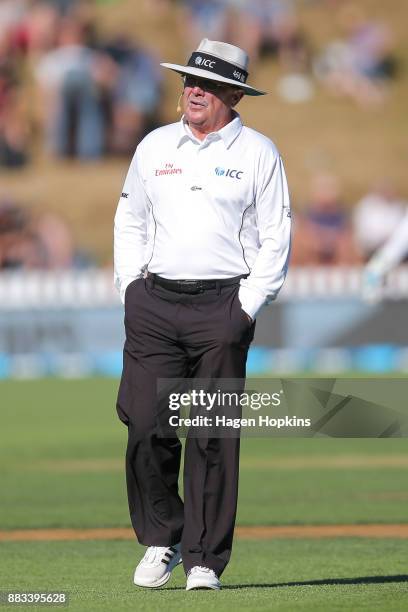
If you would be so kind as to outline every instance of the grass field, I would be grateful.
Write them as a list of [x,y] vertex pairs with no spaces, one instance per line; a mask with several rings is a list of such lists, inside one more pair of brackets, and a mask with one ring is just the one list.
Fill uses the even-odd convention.
[[[69,593],[71,610],[170,610],[205,609],[216,597],[218,609],[273,610],[408,610],[407,540],[401,539],[334,538],[306,539],[244,540],[236,538],[231,562],[223,577],[224,590],[219,593],[198,592],[185,594],[183,572],[178,568],[168,587],[152,593],[132,586],[131,575],[142,550],[134,541],[0,542],[0,589],[64,590]],[[123,455],[127,432],[117,419],[114,407],[117,381],[102,380],[7,382],[0,383],[0,483],[1,487],[0,530],[73,527],[129,527],[123,470]],[[362,440],[314,439],[243,439],[238,525],[284,525],[356,523],[407,523],[407,499],[408,441],[403,439]]]

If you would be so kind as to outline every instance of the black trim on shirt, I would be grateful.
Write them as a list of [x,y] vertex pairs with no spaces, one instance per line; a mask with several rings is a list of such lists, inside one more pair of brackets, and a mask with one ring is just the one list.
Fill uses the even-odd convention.
[[242,216],[241,225],[238,235],[238,239],[241,246],[243,258],[246,266],[247,266],[249,274],[250,272],[251,274],[251,269],[249,266],[247,260],[246,262],[244,247],[241,241],[241,232],[243,228],[244,218],[247,211],[253,205],[255,201],[253,201],[243,212]]

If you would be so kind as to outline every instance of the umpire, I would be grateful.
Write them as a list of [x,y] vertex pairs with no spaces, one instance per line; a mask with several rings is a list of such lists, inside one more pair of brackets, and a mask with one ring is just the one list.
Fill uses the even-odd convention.
[[237,504],[239,457],[239,437],[187,437],[185,452],[184,503],[177,490],[182,446],[177,437],[163,437],[158,434],[157,379],[210,378],[244,379],[248,349],[254,334],[256,316],[262,307],[276,298],[286,275],[290,244],[290,211],[288,190],[283,164],[275,145],[267,137],[244,125],[234,108],[244,95],[255,96],[264,94],[247,84],[248,55],[237,46],[204,39],[185,65],[161,64],[183,76],[182,111],[181,121],[161,127],[148,134],[137,147],[127,175],[115,217],[114,244],[115,283],[124,302],[126,335],[123,370],[117,401],[118,415],[128,428],[126,471],[130,517],[139,542],[149,547],[134,573],[134,583],[146,587],[159,587],[167,582],[175,566],[182,562],[187,576],[187,590],[199,588],[220,589],[219,578],[230,559]]

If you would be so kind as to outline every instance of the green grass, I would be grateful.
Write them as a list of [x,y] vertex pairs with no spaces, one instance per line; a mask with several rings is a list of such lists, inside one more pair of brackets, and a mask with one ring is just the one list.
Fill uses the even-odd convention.
[[[0,481],[1,487],[0,528],[128,526],[129,522],[125,490],[123,458],[126,441],[126,430],[116,417],[115,400],[117,381],[95,380],[61,381],[4,382],[0,384]],[[249,439],[242,440],[240,491],[238,519],[239,524],[275,524],[359,522],[402,522],[407,520],[406,508],[407,500],[406,473],[408,466],[408,439]],[[389,464],[391,457],[401,460],[400,464]],[[341,465],[333,464],[337,457]]]
[[[223,577],[224,590],[219,593],[205,592],[185,593],[183,572],[179,567],[167,589],[151,592],[132,587],[131,574],[143,550],[135,542],[111,541],[65,542],[0,542],[0,589],[64,590],[70,592],[70,610],[206,610],[217,598],[217,610],[322,610],[406,610],[408,598],[407,545],[405,540],[339,539],[314,540],[236,541],[231,562]],[[61,381],[0,382],[0,529],[54,527],[78,527],[129,526],[123,469],[126,430],[115,415],[116,380]],[[323,439],[247,439],[242,440],[240,491],[238,523],[252,525],[272,524],[406,522],[408,447],[407,439],[357,440]]]
[[408,591],[408,580],[406,564],[406,543],[396,540],[369,540],[347,539],[313,541],[307,540],[264,542],[236,542],[231,562],[222,578],[224,589],[220,592],[185,592],[185,578],[181,568],[177,568],[167,586],[157,591],[150,591],[133,587],[131,577],[133,569],[142,549],[131,542],[95,542],[11,543],[3,544],[0,565],[2,589],[64,590],[68,592],[70,599],[69,609],[75,611],[114,610],[179,611],[196,610],[205,611],[216,603],[216,609],[221,612],[233,609],[246,610],[320,610],[326,612],[330,610],[406,610]]

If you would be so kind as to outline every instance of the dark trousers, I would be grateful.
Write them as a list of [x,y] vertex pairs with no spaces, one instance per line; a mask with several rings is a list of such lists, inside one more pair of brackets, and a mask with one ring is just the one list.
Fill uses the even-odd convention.
[[209,434],[198,437],[187,436],[184,460],[184,504],[178,492],[178,480],[182,445],[176,436],[163,437],[160,430],[157,385],[157,379],[208,378],[224,378],[245,379],[247,353],[254,334],[255,324],[251,324],[241,308],[238,298],[238,284],[192,295],[174,293],[155,285],[152,278],[135,280],[127,287],[125,301],[125,325],[126,335],[123,370],[118,396],[117,409],[119,417],[128,427],[128,444],[126,456],[126,471],[129,507],[132,524],[139,542],[148,546],[171,546],[181,541],[185,572],[197,565],[209,567],[220,576],[230,558],[237,505],[239,462],[239,437],[214,437]]

